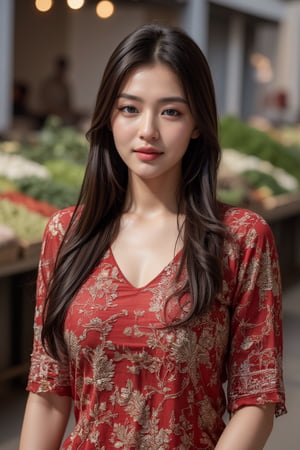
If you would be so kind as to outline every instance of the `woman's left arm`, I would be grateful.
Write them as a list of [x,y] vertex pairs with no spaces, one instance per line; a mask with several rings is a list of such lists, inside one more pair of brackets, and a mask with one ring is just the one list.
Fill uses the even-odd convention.
[[268,224],[254,213],[241,214],[241,225],[238,230],[239,252],[235,278],[236,282],[234,294],[231,298],[231,316],[229,350],[227,365],[228,385],[227,383],[228,403],[227,408],[232,417],[216,445],[216,450],[262,450],[272,430],[274,415],[279,416],[286,412],[282,370],[282,295],[278,256],[273,234]]
[[275,404],[270,403],[270,404],[256,406],[245,406],[238,409],[232,416],[228,424],[224,430],[214,450],[262,450],[272,430],[275,408]]

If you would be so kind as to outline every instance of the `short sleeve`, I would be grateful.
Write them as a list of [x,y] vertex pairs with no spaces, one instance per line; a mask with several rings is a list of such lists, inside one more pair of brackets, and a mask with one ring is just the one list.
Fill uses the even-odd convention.
[[271,229],[262,218],[253,213],[248,221],[241,224],[238,231],[239,251],[236,273],[236,289],[232,301],[230,353],[228,363],[228,408],[231,413],[242,406],[276,403],[276,416],[286,413],[282,368],[282,295],[278,257],[273,235]]
[[68,364],[62,365],[50,357],[45,351],[41,342],[42,318],[43,307],[46,295],[47,285],[51,277],[57,252],[65,230],[65,227],[62,220],[67,213],[67,210],[56,213],[50,219],[45,229],[43,238],[37,278],[36,297],[36,304],[34,322],[34,327],[33,350],[31,356],[31,362],[27,386],[27,391],[38,392],[50,392],[62,395],[70,396],[71,392],[69,376]]

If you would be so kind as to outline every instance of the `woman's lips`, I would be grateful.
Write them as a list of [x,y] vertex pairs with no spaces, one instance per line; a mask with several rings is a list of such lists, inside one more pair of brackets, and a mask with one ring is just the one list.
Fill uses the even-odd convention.
[[145,161],[152,161],[156,159],[163,154],[161,152],[154,148],[150,148],[146,147],[147,148],[142,147],[134,150],[134,152],[140,160]]

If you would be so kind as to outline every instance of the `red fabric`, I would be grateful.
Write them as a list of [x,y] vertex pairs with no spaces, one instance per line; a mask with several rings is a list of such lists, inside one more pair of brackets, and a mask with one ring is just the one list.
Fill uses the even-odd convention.
[[[223,291],[207,313],[178,328],[164,327],[164,301],[174,288],[174,277],[180,262],[180,251],[167,267],[143,288],[136,289],[125,279],[110,250],[76,295],[68,312],[65,325],[65,337],[69,351],[69,363],[64,367],[47,357],[40,344],[41,316],[46,284],[50,275],[57,250],[72,213],[72,209],[61,211],[52,217],[45,231],[38,278],[34,345],[28,389],[35,392],[52,392],[73,397],[76,421],[76,427],[63,445],[63,449],[108,449],[112,448],[135,449],[213,449],[224,427],[223,416],[226,406],[224,383],[228,380],[228,410],[233,411],[241,406],[275,403],[277,416],[285,412],[281,362],[282,339],[281,318],[281,291],[277,255],[272,233],[264,220],[252,212],[237,208],[227,208],[224,217],[229,233],[224,252],[224,284]],[[167,316],[173,318],[181,314],[175,301],[168,306]],[[188,295],[185,300],[185,308],[190,304]]]

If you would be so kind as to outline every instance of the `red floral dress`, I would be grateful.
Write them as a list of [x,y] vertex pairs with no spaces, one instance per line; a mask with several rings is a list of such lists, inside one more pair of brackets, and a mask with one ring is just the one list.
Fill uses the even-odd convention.
[[[109,249],[98,266],[82,286],[69,308],[65,324],[65,334],[69,355],[68,363],[64,366],[51,359],[43,350],[40,339],[42,309],[47,285],[58,247],[74,210],[70,208],[56,213],[50,220],[44,234],[38,277],[34,346],[27,389],[34,392],[49,392],[73,397],[76,426],[63,444],[62,449],[125,449],[177,450],[213,449],[225,427],[223,417],[226,407],[231,412],[244,405],[257,405],[276,402],[276,416],[285,412],[281,360],[282,355],[281,290],[277,254],[270,228],[261,217],[252,212],[238,208],[227,208],[224,218],[230,237],[225,241],[223,290],[207,313],[177,328],[165,327],[164,301],[174,289],[175,275],[180,262],[181,252],[150,282],[142,288],[135,288],[126,279]],[[169,303],[167,314],[170,319],[179,315],[178,307],[175,301]],[[227,401],[224,391],[224,382],[227,387]]]

